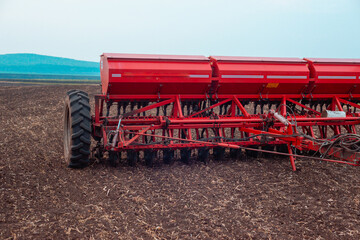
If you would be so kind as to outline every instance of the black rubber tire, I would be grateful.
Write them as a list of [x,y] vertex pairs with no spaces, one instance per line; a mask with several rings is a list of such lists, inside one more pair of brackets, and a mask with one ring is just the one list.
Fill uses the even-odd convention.
[[91,136],[91,124],[90,107],[88,95],[87,93],[80,90],[69,90],[65,99],[64,124],[64,155],[69,167],[72,168],[83,168],[89,165],[89,161],[90,152]]

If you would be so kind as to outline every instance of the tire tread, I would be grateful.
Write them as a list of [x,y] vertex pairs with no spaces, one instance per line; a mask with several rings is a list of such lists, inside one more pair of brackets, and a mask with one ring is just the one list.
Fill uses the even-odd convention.
[[69,167],[72,168],[83,168],[89,165],[89,160],[90,153],[91,135],[91,122],[90,109],[89,98],[87,93],[80,90],[69,90],[67,94],[68,101],[66,101],[70,112],[69,116],[71,119],[71,127],[72,129],[71,140],[69,148],[70,153],[68,157]]

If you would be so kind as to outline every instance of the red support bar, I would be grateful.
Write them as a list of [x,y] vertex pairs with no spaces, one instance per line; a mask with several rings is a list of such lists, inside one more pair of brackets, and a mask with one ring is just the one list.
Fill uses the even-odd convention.
[[99,103],[100,99],[99,96],[95,96],[95,121],[97,124],[100,120],[100,113],[99,109],[100,111],[99,107],[100,107]]
[[337,106],[339,111],[343,111],[343,109],[339,101],[339,98],[335,96],[333,99],[333,101],[334,101],[336,106]]
[[192,139],[192,136],[191,129],[187,129],[187,139]]
[[137,133],[133,133],[136,135],[133,138],[123,143],[119,143],[119,145],[117,146],[121,147],[125,147],[129,145],[136,140],[142,135],[146,135],[147,134],[143,134],[151,128],[151,126],[149,126],[145,128],[141,131]]
[[293,172],[294,171],[296,171],[295,161],[291,147],[291,144],[287,144],[288,151],[290,155],[289,158],[290,156],[290,160]]
[[288,98],[287,101],[291,102],[299,106],[315,113],[316,114],[321,115],[321,113],[317,111],[302,104],[298,102]]
[[286,106],[286,98],[287,97],[283,96],[281,103],[282,104],[280,108],[281,112],[282,117],[283,116],[286,116],[287,111]]
[[173,116],[176,117],[178,116],[180,118],[184,118],[182,111],[181,105],[180,98],[179,96],[176,96],[174,104],[173,112]]
[[332,99],[331,103],[328,107],[327,110],[334,111],[335,111],[335,106],[336,108],[334,98],[333,96]]
[[238,96],[234,96],[233,99],[233,100],[235,103],[239,108],[243,115],[247,118],[251,117],[250,116],[249,114],[240,102],[237,97]]
[[310,136],[314,138],[315,138],[314,129],[313,131],[313,126],[309,126]]
[[229,115],[233,117],[237,116],[236,115],[236,108],[233,100],[231,104],[231,105],[228,111],[227,115]]
[[300,137],[297,137],[289,136],[283,133],[280,134],[268,132],[254,129],[250,128],[241,128],[241,131],[251,133],[258,135],[259,134],[267,134],[273,136],[273,137],[281,139],[285,141],[291,142],[295,142],[295,143],[299,141],[298,138]]
[[135,110],[124,114],[123,117],[129,117],[146,111],[169,104],[174,102],[174,98],[166,100],[150,105],[149,105],[145,107],[138,109]]
[[204,109],[189,116],[187,117],[191,118],[205,112],[218,106],[223,105],[223,104],[228,102],[232,100],[230,99],[226,99],[222,101],[212,105],[212,106],[209,107]]
[[356,108],[360,108],[360,105],[354,103],[340,98],[336,98],[340,101],[338,102],[341,102],[345,104],[349,105]]

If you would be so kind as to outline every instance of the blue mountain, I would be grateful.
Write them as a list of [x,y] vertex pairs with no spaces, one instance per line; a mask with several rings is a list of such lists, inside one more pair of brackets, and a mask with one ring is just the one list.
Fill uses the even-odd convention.
[[57,57],[34,54],[22,53],[18,54],[6,54],[0,55],[0,75],[8,74],[45,75],[64,75],[98,77],[100,76],[99,63],[95,62],[87,61],[83,61],[66,58]]

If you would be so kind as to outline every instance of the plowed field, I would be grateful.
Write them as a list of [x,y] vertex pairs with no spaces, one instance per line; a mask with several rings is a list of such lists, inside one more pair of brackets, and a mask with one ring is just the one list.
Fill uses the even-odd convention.
[[[205,239],[360,239],[360,168],[302,159],[297,161],[299,171],[292,172],[288,158],[261,158],[244,161],[230,158],[220,161],[211,160],[207,165],[194,160],[189,166],[178,161],[171,165],[159,163],[153,168],[148,168],[141,162],[135,167],[130,167],[123,163],[117,168],[113,168],[104,163],[97,163],[83,170],[68,169],[63,157],[62,137],[63,133],[63,99],[67,90],[75,86],[1,86],[0,91],[0,235],[0,239]],[[98,86],[76,86],[90,94],[90,98],[100,90]]]

